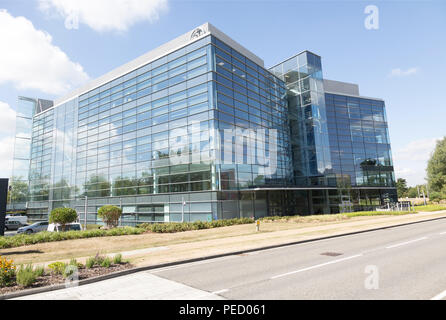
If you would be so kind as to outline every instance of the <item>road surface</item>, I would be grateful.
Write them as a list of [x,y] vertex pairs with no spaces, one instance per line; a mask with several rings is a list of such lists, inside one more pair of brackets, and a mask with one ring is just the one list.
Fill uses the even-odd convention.
[[225,258],[213,261],[186,266],[180,266],[152,271],[152,274],[196,288],[217,294],[228,299],[408,299],[446,299],[446,219],[406,226],[319,241]]

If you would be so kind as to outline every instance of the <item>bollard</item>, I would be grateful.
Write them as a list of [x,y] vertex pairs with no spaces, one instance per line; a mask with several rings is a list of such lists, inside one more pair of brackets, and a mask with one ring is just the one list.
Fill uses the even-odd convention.
[[260,220],[257,220],[256,223],[256,232],[259,232],[260,230]]

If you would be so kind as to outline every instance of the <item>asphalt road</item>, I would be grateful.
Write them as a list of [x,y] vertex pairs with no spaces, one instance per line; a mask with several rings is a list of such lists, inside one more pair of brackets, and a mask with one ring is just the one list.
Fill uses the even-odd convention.
[[213,293],[228,299],[246,299],[250,300],[267,299],[431,299],[446,299],[446,219],[354,235],[245,254],[150,271],[156,276],[184,284],[191,287]]

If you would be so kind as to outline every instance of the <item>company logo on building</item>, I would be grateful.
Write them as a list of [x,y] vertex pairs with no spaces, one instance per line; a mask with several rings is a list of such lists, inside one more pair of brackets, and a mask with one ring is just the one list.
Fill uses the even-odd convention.
[[191,35],[191,40],[193,40],[193,39],[201,37],[202,35],[206,33],[202,28],[198,28],[194,30]]

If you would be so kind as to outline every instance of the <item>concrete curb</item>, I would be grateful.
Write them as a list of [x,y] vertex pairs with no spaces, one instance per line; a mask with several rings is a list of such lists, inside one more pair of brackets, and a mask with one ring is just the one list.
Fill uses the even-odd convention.
[[[389,229],[422,223],[446,219],[446,217],[438,217],[436,218],[428,219],[420,221],[411,222],[394,225],[363,230],[346,233],[311,239],[297,241],[275,245],[268,246],[232,252],[196,258],[172,262],[149,266],[135,268],[116,272],[105,275],[82,280],[79,281],[79,286],[85,285],[111,279],[136,273],[156,269],[170,267],[190,263],[236,255],[284,247],[301,244],[337,238],[359,234],[376,231]],[[0,300],[6,300],[16,298],[42,293],[54,291],[66,288],[65,284],[60,284],[58,285],[31,289],[0,295]]]

